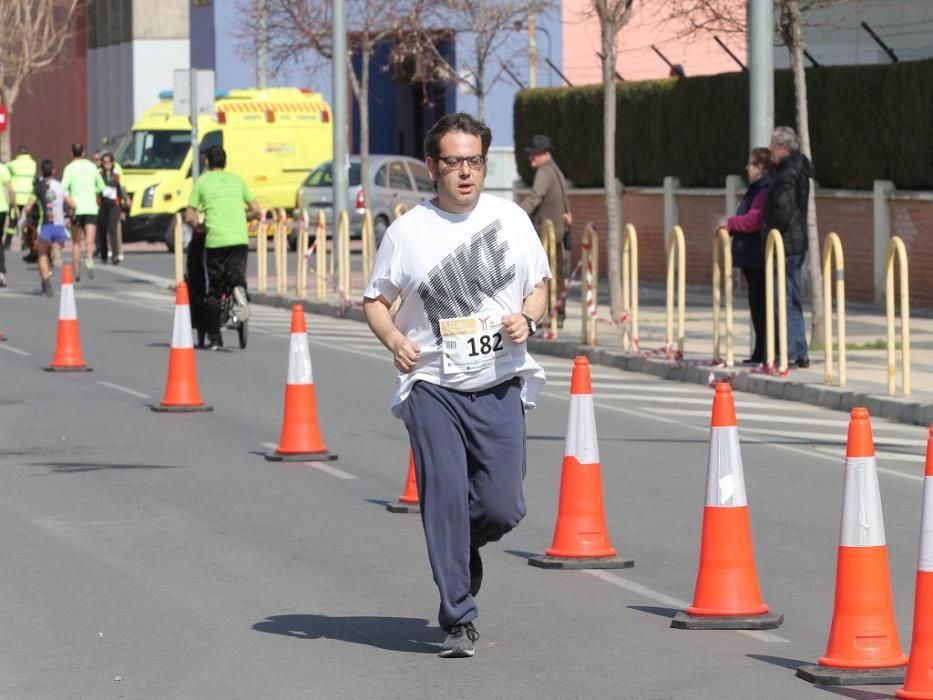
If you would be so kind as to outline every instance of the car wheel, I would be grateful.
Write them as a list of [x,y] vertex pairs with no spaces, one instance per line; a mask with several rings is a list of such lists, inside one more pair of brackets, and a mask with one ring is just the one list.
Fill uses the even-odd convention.
[[[164,240],[169,252],[173,253],[175,249],[174,222],[174,219],[172,219],[167,227]],[[186,223],[182,223],[182,232],[183,250],[187,250],[188,244],[190,243],[192,236],[192,228]]]
[[385,233],[389,225],[389,220],[382,216],[376,218],[374,225],[374,235],[377,248],[381,245]]

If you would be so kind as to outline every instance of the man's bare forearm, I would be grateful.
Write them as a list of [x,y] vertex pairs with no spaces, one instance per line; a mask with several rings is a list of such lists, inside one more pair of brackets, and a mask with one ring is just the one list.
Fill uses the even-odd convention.
[[537,322],[544,316],[547,306],[547,281],[543,280],[536,285],[531,293],[524,299],[522,307],[522,313],[532,318]]
[[378,299],[365,298],[363,302],[364,315],[372,332],[388,350],[394,352],[394,346],[403,335],[394,324],[389,307],[385,302]]

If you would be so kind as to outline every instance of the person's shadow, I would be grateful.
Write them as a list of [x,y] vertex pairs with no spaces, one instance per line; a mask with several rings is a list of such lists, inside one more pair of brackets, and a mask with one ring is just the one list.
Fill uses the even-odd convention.
[[443,631],[430,627],[427,619],[365,616],[335,617],[311,614],[272,615],[253,625],[253,629],[262,632],[293,637],[299,639],[330,639],[375,647],[392,651],[415,653],[436,654],[443,637]]

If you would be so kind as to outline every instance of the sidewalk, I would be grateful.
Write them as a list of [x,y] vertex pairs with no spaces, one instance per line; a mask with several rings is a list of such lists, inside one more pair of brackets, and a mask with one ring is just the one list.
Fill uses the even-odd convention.
[[[712,366],[713,319],[711,290],[688,289],[686,299],[684,356],[681,361],[667,360],[661,352],[665,342],[666,324],[665,289],[655,284],[640,285],[639,336],[641,355],[623,353],[621,343],[621,326],[610,324],[608,284],[600,287],[596,347],[581,344],[581,309],[579,284],[569,288],[566,320],[556,339],[532,338],[528,343],[533,353],[565,357],[586,355],[592,363],[659,376],[669,380],[706,384],[719,380],[729,380],[737,390],[846,411],[855,406],[866,406],[873,415],[915,425],[931,425],[933,416],[933,318],[911,317],[912,394],[904,398],[900,346],[900,320],[896,322],[897,342],[897,397],[887,396],[886,320],[883,307],[849,304],[846,309],[847,381],[844,387],[825,384],[824,351],[811,351],[809,369],[791,369],[787,377],[772,376],[740,363],[749,353],[750,324],[744,290],[736,290],[734,317],[735,367]],[[253,303],[285,307],[301,302],[309,312],[364,321],[360,303],[362,275],[354,269],[351,302],[342,304],[336,292],[329,287],[326,299],[318,301],[313,286],[305,300],[294,296],[294,278],[289,279],[290,294],[283,297],[273,293],[251,292]],[[834,356],[834,377],[838,383],[839,363]],[[725,336],[725,316],[723,312],[721,333]],[[274,278],[269,279],[269,289],[275,289]],[[725,337],[720,351],[725,358]],[[250,278],[251,289],[255,289],[255,278]],[[807,313],[806,324],[809,333],[810,319]],[[833,317],[834,343],[836,325]]]

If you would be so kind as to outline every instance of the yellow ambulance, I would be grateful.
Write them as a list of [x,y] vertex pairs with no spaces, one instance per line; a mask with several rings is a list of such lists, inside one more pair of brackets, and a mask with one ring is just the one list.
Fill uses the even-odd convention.
[[[227,170],[242,177],[263,208],[294,208],[298,188],[309,172],[321,163],[332,159],[332,125],[330,108],[320,94],[297,88],[233,89],[216,97],[214,116],[199,116],[198,131],[201,152],[214,145],[222,145],[227,153]],[[162,92],[158,103],[147,111],[132,128],[115,153],[115,159],[123,168],[122,184],[131,197],[131,204],[124,227],[124,241],[165,242],[171,250],[174,241],[172,230],[174,214],[184,210],[191,191],[191,131],[188,117],[174,116],[171,92]]]

